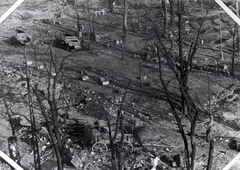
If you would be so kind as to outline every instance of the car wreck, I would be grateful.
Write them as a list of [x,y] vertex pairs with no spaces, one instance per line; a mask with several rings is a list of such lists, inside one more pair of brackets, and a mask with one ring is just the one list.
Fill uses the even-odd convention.
[[29,45],[31,40],[31,37],[24,31],[20,29],[17,29],[16,32],[16,40],[22,45]]
[[64,35],[59,39],[58,40],[58,46],[63,45],[65,46],[66,50],[70,51],[77,50],[77,51],[82,49],[81,43],[78,38],[74,35],[64,34],[66,35]]

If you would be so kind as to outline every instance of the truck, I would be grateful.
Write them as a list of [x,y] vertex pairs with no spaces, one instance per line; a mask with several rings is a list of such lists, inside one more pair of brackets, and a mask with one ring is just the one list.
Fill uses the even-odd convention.
[[60,43],[65,45],[65,46],[68,51],[77,50],[81,50],[82,48],[81,43],[77,37],[73,35],[70,35],[66,34],[62,36],[60,40]]
[[29,45],[31,40],[31,38],[26,32],[21,29],[17,29],[16,32],[16,40],[22,45]]

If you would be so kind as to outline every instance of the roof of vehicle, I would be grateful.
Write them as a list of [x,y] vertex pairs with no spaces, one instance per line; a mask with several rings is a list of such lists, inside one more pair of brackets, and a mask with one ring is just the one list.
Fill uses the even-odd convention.
[[79,39],[75,36],[66,36],[65,38],[68,39],[77,40]]

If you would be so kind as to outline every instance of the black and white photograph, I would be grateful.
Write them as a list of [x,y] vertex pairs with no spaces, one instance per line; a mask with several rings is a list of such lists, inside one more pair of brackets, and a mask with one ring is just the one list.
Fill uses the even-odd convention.
[[240,0],[0,0],[0,170],[240,170],[240,21],[239,12]]

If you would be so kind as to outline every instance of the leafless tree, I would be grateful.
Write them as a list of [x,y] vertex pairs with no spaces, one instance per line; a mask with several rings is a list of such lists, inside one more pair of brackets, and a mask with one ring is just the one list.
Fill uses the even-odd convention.
[[[160,31],[161,27],[152,20],[153,26],[155,30],[156,38],[156,43],[155,43],[157,55],[159,59],[159,77],[162,87],[165,92],[166,98],[169,105],[174,116],[180,133],[183,140],[185,150],[185,162],[187,170],[195,170],[195,162],[197,149],[196,146],[196,131],[197,121],[201,112],[200,107],[196,103],[192,94],[189,88],[188,82],[190,73],[192,69],[193,62],[192,62],[195,55],[200,44],[200,31],[207,15],[201,19],[199,25],[200,25],[196,33],[195,38],[187,48],[183,43],[184,39],[183,29],[183,23],[182,18],[185,12],[184,7],[185,3],[181,0],[177,0],[177,10],[176,12],[178,17],[177,26],[177,33],[174,35],[175,39],[170,38],[166,39],[162,38]],[[179,99],[177,101],[169,88],[169,84],[171,84],[171,80],[167,81],[164,79],[163,72],[163,60],[166,60],[169,67],[175,76],[175,80],[178,86],[178,90],[177,95],[179,95]],[[190,124],[190,142],[188,141],[186,132],[183,127],[182,121],[182,117],[186,117]],[[173,59],[172,50],[177,46],[178,53],[177,62]],[[188,48],[188,52],[184,54],[184,49]]]
[[[114,134],[111,133],[114,131],[112,131],[110,123],[111,123],[111,121],[108,117],[108,127],[109,137],[111,152],[111,160],[112,170],[123,169],[123,158],[124,160],[122,153],[123,149],[124,137],[124,127],[123,122],[124,118],[123,109],[123,103],[124,103],[127,93],[126,91],[121,101],[121,103],[118,110],[117,111],[117,116],[116,121]],[[101,100],[99,100],[99,104],[100,103],[103,110],[108,116],[109,114],[105,109],[103,105]],[[120,141],[117,141],[117,136],[119,136],[119,128],[121,133],[120,136]],[[118,163],[117,165],[116,163],[116,158]],[[129,84],[128,87],[130,84],[129,82]]]
[[232,37],[232,42],[233,40],[232,45],[232,56],[231,71],[231,75],[234,76],[235,65],[236,49],[238,45],[238,41],[237,43],[238,39],[237,37],[238,31],[238,26],[239,25],[235,24],[233,29],[231,29],[231,32],[230,30]]
[[231,69],[230,73],[233,77],[234,76],[235,70],[235,59],[237,55],[236,52],[237,54],[238,46],[238,26],[235,22],[234,27],[230,26],[232,25],[228,25],[229,29],[229,33],[231,34],[232,38],[232,45],[230,51],[232,52],[231,63]]
[[[63,74],[63,68],[64,62],[70,55],[66,56],[58,63],[50,47],[50,60],[49,67],[46,66],[47,76],[47,91],[43,91],[39,89],[38,84],[34,84],[31,88],[36,98],[36,100],[47,125],[47,129],[49,134],[50,143],[51,143],[54,150],[57,161],[58,170],[63,170],[63,161],[65,152],[64,151],[64,146],[66,142],[66,138],[62,132],[61,134],[61,128],[66,122],[66,116],[68,112],[69,105],[68,102],[64,96],[64,90],[66,86],[63,79],[64,72]],[[63,88],[59,89],[57,86],[59,80],[61,80],[63,84]],[[63,114],[58,113],[61,107],[67,113]]]
[[126,0],[124,0],[124,11],[123,24],[124,38],[124,43],[126,44],[127,43],[128,35],[128,26],[127,22],[128,14],[128,1]]
[[209,144],[210,142],[209,154],[207,166],[207,170],[211,170],[212,168],[213,157],[214,149],[214,138],[212,136],[212,128],[214,120],[212,105],[212,99],[210,83],[209,76],[208,72],[207,71],[208,87],[208,92],[209,100],[208,98],[209,106],[209,111],[208,111],[210,119],[209,125],[206,132],[206,140]]

